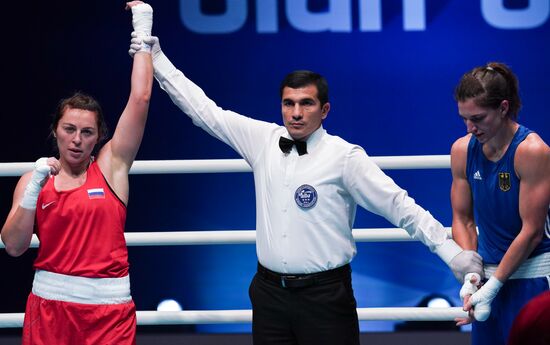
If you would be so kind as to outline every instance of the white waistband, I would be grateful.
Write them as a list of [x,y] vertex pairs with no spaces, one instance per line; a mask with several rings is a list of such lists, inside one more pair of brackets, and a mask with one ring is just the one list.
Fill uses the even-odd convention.
[[[550,252],[547,252],[527,260],[515,271],[509,279],[521,279],[536,278],[541,277],[550,276]],[[498,265],[484,265],[484,273],[486,278],[488,278],[494,274],[496,270]]]
[[129,276],[118,278],[91,278],[65,275],[41,270],[36,270],[34,277],[32,292],[35,295],[45,299],[86,304],[119,304],[131,301]]

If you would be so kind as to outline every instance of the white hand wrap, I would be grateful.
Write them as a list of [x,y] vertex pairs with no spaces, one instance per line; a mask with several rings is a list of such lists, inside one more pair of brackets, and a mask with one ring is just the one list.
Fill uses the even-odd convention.
[[[151,35],[153,22],[153,8],[148,4],[142,3],[131,7],[132,15],[133,15],[132,22],[134,30],[137,34],[138,37],[142,39]],[[143,42],[139,51],[147,52],[151,53],[151,46]]]
[[30,210],[35,210],[37,202],[38,196],[43,186],[42,183],[48,176],[50,174],[51,168],[47,163],[47,158],[39,158],[35,163],[35,168],[33,172],[30,180],[27,186],[26,186],[24,194],[20,204],[21,207]]
[[[467,273],[464,277],[464,282],[462,287],[460,290],[460,297],[462,302],[467,295],[472,295],[476,292],[478,291],[478,285],[481,281],[481,276],[477,273]],[[475,278],[475,282],[471,284],[471,281],[474,276]]]
[[470,303],[474,306],[474,318],[478,321],[483,321],[487,320],[490,314],[491,310],[491,303],[498,293],[503,284],[499,280],[493,276],[476,292],[472,295],[470,299]]

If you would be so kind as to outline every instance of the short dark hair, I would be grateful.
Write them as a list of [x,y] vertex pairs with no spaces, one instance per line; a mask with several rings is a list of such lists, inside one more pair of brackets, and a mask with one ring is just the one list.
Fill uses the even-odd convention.
[[290,73],[285,77],[281,83],[280,88],[280,97],[282,98],[284,88],[287,87],[294,88],[292,89],[301,88],[310,85],[315,85],[318,91],[317,96],[322,106],[328,102],[329,102],[328,88],[328,84],[325,78],[321,75],[317,73],[311,71],[305,70],[299,70]]
[[497,109],[503,100],[508,100],[509,104],[509,110],[507,114],[512,120],[516,120],[522,104],[519,93],[519,83],[517,77],[508,66],[503,63],[497,62],[491,62],[484,66],[477,67],[466,73],[462,77],[454,92],[454,97],[457,102],[463,102],[469,99],[473,98],[475,103],[479,106]]

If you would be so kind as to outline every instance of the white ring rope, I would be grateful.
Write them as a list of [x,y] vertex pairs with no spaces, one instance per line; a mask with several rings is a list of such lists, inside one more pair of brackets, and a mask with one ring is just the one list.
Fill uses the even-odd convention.
[[[252,172],[250,166],[242,159],[217,159],[215,160],[159,160],[135,161],[130,171],[130,174],[165,174],[188,173],[213,173]],[[450,155],[424,155],[422,156],[385,156],[371,157],[380,168],[385,170],[398,169],[442,169],[450,167]],[[17,163],[0,163],[0,176],[19,176],[28,171],[32,170],[34,166],[34,162],[21,162]]]
[[[194,311],[137,311],[137,325],[170,325],[193,324],[212,324],[235,323],[252,323],[252,310],[196,310]],[[466,317],[468,314],[459,307],[443,308],[413,307],[408,308],[400,307],[392,307],[388,308],[357,308],[358,316],[359,320],[366,321],[451,321],[458,317]],[[0,328],[19,328],[23,326],[24,313],[6,313],[0,315]]]
[[[183,231],[161,232],[125,232],[127,245],[132,246],[235,244],[254,243],[256,238],[255,230],[244,230],[224,231]],[[213,324],[218,323],[250,323],[252,319],[252,310],[199,310],[178,312],[158,311],[137,311],[137,325]],[[249,172],[252,170],[243,159],[222,159],[220,160],[205,160],[135,161],[130,171],[131,174],[212,173]],[[357,308],[359,320],[449,321],[459,317],[466,317],[467,313],[458,307],[440,308],[411,307],[413,308]],[[436,155],[434,156],[403,156],[371,157],[381,169],[438,169],[450,167],[450,155]],[[353,236],[357,242],[379,241],[414,241],[405,230],[397,228],[378,228],[376,229],[353,229]],[[34,163],[0,163],[0,176],[19,176],[33,168]],[[0,313],[0,328],[19,328],[23,326],[24,313]],[[30,245],[34,248],[38,247],[39,242],[35,234]],[[450,238],[450,227],[446,229]],[[0,248],[4,248],[4,244],[0,242]]]
[[[246,244],[255,243],[256,237],[256,230],[221,230],[219,231],[181,231],[159,232],[125,232],[125,238],[128,246],[162,246],[185,245],[204,245],[227,244]],[[351,232],[356,242],[386,242],[409,241],[416,241],[404,229],[394,228],[371,228],[369,229],[355,229]],[[39,241],[35,233],[31,241],[30,248],[37,248],[39,245]],[[446,228],[448,237],[451,238],[451,227]],[[0,241],[0,249],[5,248],[4,244]]]

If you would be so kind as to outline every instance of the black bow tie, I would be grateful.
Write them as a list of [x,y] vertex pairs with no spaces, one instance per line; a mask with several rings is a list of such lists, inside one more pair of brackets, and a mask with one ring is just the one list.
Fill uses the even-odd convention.
[[307,150],[307,145],[305,141],[296,141],[288,139],[284,137],[280,137],[279,142],[279,146],[282,152],[287,153],[289,153],[294,145],[296,145],[296,147],[297,151],[300,156],[308,153]]

